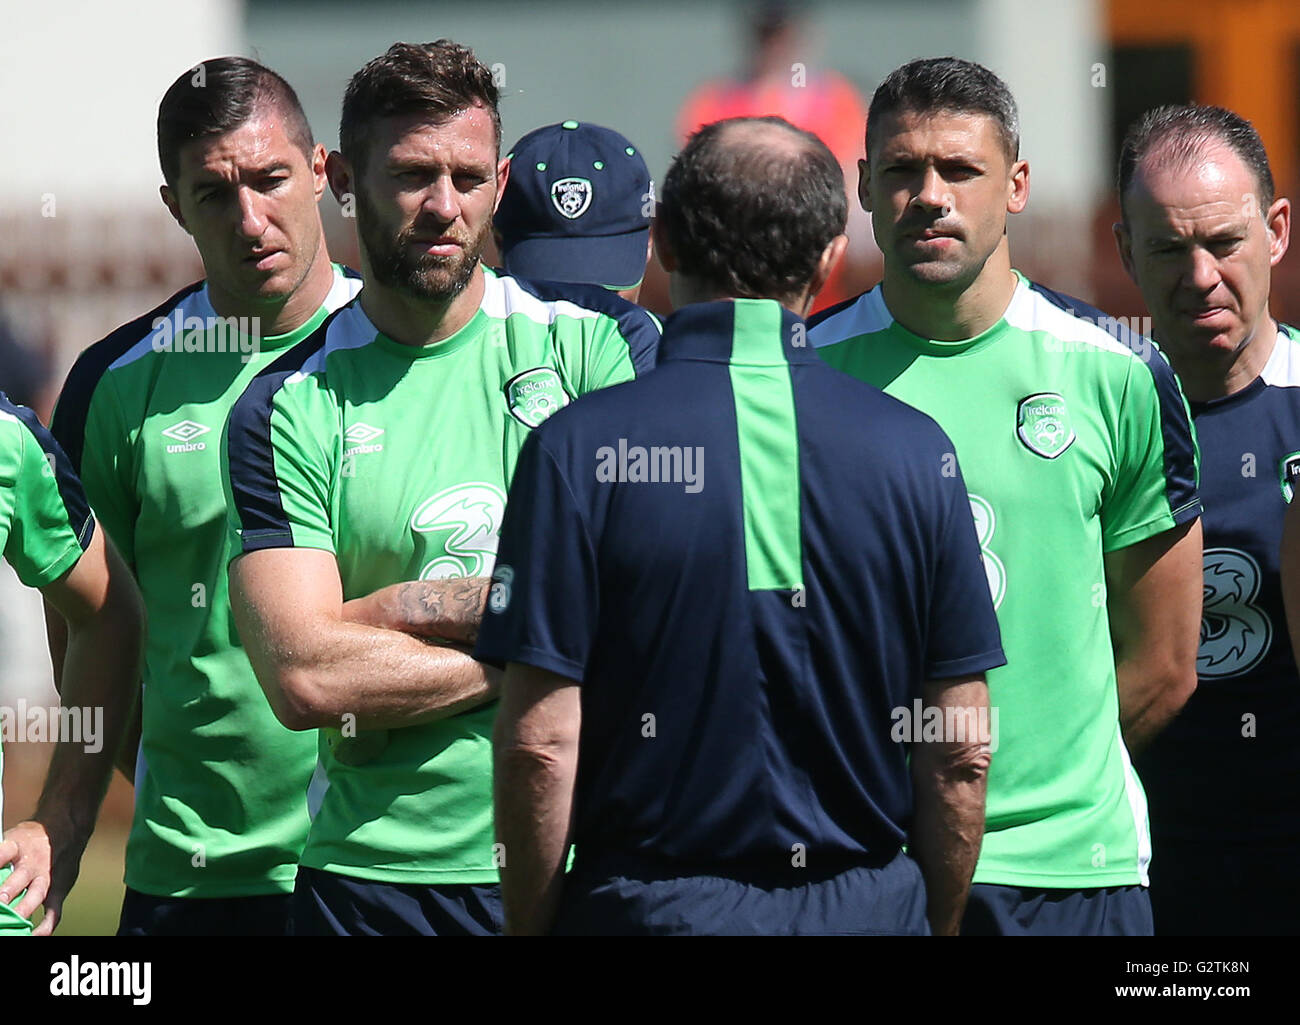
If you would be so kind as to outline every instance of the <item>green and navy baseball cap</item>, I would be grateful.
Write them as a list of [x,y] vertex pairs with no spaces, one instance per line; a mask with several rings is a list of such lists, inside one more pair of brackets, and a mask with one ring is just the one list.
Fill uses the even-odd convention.
[[628,289],[640,283],[644,274],[653,195],[648,169],[638,150],[622,135],[605,127],[571,120],[537,129],[522,137],[508,155],[511,160],[509,178],[494,220],[506,272],[526,278],[596,284],[612,289]]

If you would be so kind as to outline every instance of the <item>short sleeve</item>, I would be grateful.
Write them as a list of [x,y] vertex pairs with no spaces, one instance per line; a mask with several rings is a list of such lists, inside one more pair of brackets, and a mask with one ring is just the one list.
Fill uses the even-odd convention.
[[927,632],[925,679],[934,679],[970,675],[1006,664],[998,624],[968,495],[959,469],[954,476],[942,479],[948,502],[938,538]]
[[266,548],[304,547],[334,551],[334,501],[338,476],[349,469],[341,461],[338,419],[333,398],[316,376],[281,370],[275,363],[255,379],[234,406],[226,427],[222,458],[223,480],[227,493],[231,536],[228,557]]
[[1103,551],[1108,552],[1129,546],[1200,516],[1201,505],[1198,493],[1198,457],[1194,429],[1180,386],[1162,354],[1153,349],[1149,361],[1132,358],[1123,394],[1117,405],[1114,445],[1116,463],[1113,478],[1103,494],[1101,514]]
[[16,423],[8,425],[18,433],[14,460],[7,459],[0,484],[12,489],[11,518],[4,554],[25,586],[43,587],[58,579],[76,563],[92,538],[94,523],[89,504],[65,453],[32,412],[22,407],[9,406],[5,412],[15,416]]
[[[99,521],[129,566],[135,565],[134,546],[135,528],[139,513],[139,500],[135,492],[131,436],[117,391],[110,377],[104,375],[89,393],[66,386],[52,416],[50,430],[62,449],[68,453],[88,499]],[[73,431],[81,431],[81,437],[70,437]],[[73,409],[79,402],[85,406],[80,410]]]
[[552,422],[531,434],[521,452],[507,502],[492,582],[474,657],[497,667],[514,660],[582,682],[597,624],[598,606],[596,558],[588,524],[560,467],[544,445],[542,437]]

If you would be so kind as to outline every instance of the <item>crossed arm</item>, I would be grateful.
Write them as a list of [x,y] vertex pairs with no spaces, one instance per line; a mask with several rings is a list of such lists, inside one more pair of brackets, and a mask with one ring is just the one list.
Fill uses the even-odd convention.
[[12,864],[13,872],[0,886],[0,902],[7,902],[26,888],[26,895],[15,910],[27,918],[43,903],[46,914],[35,930],[36,935],[49,935],[58,923],[64,899],[78,877],[80,861],[106,791],[138,689],[144,617],[140,596],[131,575],[101,529],[96,530],[86,551],[71,570],[42,590],[45,598],[66,624],[66,652],[61,660],[61,696],[64,707],[104,710],[96,745],[64,739],[57,744],[34,816],[5,833],[0,846],[0,867]]
[[[345,604],[335,556],[327,551],[303,548],[259,550],[240,556],[230,566],[232,611],[248,657],[277,718],[290,730],[336,727],[350,715],[359,729],[392,729],[450,717],[496,698],[499,674],[471,658],[468,648],[476,635],[488,581],[482,578],[430,581],[395,585]],[[448,646],[430,643],[432,639],[446,639]]]

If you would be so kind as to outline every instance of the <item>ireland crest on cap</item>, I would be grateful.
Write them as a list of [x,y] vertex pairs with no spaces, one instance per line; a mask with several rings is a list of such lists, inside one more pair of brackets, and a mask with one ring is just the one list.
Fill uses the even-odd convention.
[[1055,459],[1070,447],[1076,437],[1071,424],[1065,401],[1058,393],[1038,393],[1022,400],[1018,406],[1017,419],[1017,433],[1022,442],[1033,452],[1047,459]]
[[567,219],[576,219],[584,214],[589,207],[593,193],[591,182],[585,178],[572,177],[557,180],[552,184],[550,193],[552,202],[559,213]]
[[564,388],[556,371],[548,367],[539,367],[525,371],[507,382],[505,390],[509,411],[517,419],[530,428],[536,428],[554,413],[569,403],[570,399]]

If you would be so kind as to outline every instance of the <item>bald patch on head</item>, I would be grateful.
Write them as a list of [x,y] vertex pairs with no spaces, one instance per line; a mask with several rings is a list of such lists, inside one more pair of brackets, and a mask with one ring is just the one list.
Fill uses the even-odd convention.
[[749,120],[738,120],[724,123],[719,139],[730,148],[736,148],[752,152],[757,157],[773,157],[794,158],[813,152],[815,147],[791,125]]

